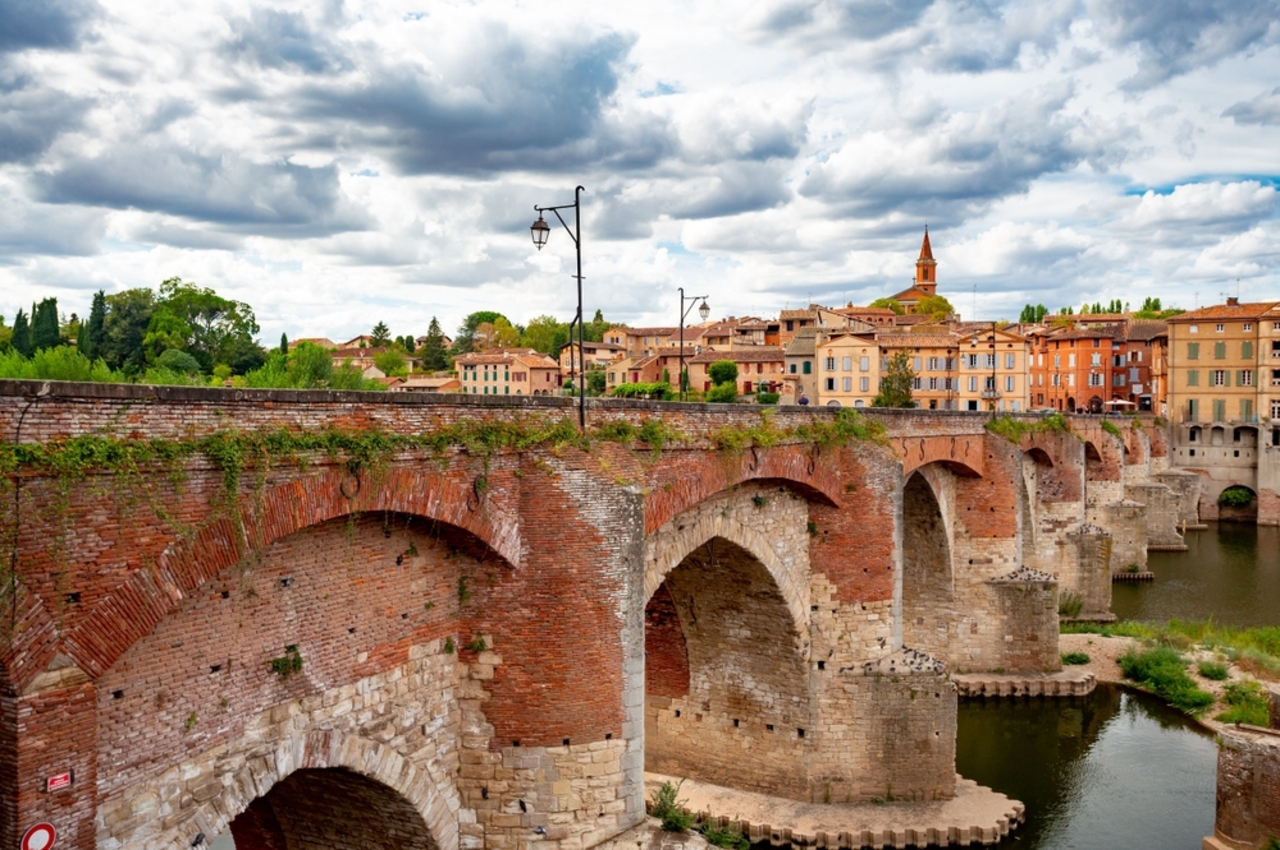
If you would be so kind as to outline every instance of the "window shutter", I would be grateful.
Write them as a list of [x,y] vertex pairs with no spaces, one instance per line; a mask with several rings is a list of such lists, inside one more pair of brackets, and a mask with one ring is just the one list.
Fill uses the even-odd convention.
[[1246,341],[1242,343],[1242,348],[1241,355],[1243,359],[1252,359],[1253,355],[1253,346],[1251,341]]

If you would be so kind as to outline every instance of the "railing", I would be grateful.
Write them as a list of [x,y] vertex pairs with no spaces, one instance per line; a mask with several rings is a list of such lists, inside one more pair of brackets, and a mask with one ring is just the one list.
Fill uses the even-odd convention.
[[1000,390],[990,389],[984,389],[979,396],[983,399],[998,399],[1002,397]]

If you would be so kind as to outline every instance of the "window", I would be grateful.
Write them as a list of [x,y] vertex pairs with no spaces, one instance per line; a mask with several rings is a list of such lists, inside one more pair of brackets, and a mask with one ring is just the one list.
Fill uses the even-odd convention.
[[1220,422],[1225,420],[1225,400],[1221,399],[1213,399],[1213,421]]
[[939,390],[938,383],[938,379],[935,377],[930,377],[928,380],[928,386],[929,390],[934,391]]
[[1220,333],[1224,332],[1225,328],[1224,324],[1215,324],[1215,332]]
[[971,392],[977,392],[977,377],[971,376],[968,383],[968,390]]
[[991,353],[984,356],[984,366],[988,369],[995,369],[997,362],[997,356],[995,353]]
[[842,370],[847,372],[852,370],[852,357],[847,356],[842,358]]
[[1189,333],[1196,334],[1199,329],[1197,324],[1193,324],[1189,326]]
[[836,358],[833,356],[829,356],[825,358],[824,367],[825,371],[834,371],[836,368]]
[[1239,370],[1237,374],[1237,386],[1246,387],[1253,386],[1253,370]]
[[1076,365],[1076,354],[1072,351],[1068,356],[1068,367],[1073,369]]
[[1136,368],[1131,368],[1129,371],[1129,381],[1132,383],[1138,383],[1140,379],[1139,370]]
[[1241,355],[1242,359],[1249,360],[1253,358],[1253,343],[1250,341],[1243,341],[1241,347]]
[[1249,399],[1242,399],[1240,405],[1241,415],[1240,417],[1242,421],[1253,421],[1253,402]]
[[1011,352],[1007,352],[1005,360],[1005,369],[1015,369],[1015,354]]
[[1061,367],[1061,357],[1058,353],[1053,356],[1053,367],[1056,369]]
[[1124,365],[1125,359],[1123,354],[1119,354],[1117,355],[1113,355],[1112,359],[1112,363],[1113,367],[1121,367]]
[[860,391],[865,393],[869,391],[869,377],[861,377],[860,380]]
[[1067,374],[1067,387],[1074,387],[1076,374],[1073,372]]
[[825,389],[830,392],[834,392],[836,384],[835,382],[835,378],[825,378]]
[[970,368],[977,368],[978,364],[978,355],[974,354],[970,354],[968,355],[962,355],[961,361]]
[[1254,329],[1252,323],[1244,323],[1243,328],[1244,332],[1250,332]]
[[1101,365],[1101,355],[1096,352],[1091,355],[1090,366],[1097,367]]
[[786,331],[794,331],[794,320],[786,320]]
[[[1189,399],[1187,406],[1187,417],[1186,421],[1191,422],[1198,422],[1199,407],[1199,403],[1197,399]],[[1193,429],[1192,434],[1197,433]]]
[[913,390],[923,390],[923,379],[919,377],[912,378],[912,386]]
[[1226,359],[1226,342],[1218,342],[1214,344],[1214,359]]
[[1280,386],[1280,369],[1273,369],[1271,372],[1271,386]]
[[1103,374],[1095,372],[1096,373],[1090,373],[1088,377],[1088,386],[1093,387],[1098,387],[1103,386]]
[[790,374],[796,374],[797,371],[795,362],[788,365]]
[[1219,370],[1211,370],[1211,381],[1210,385],[1215,387],[1228,386],[1227,370],[1217,369]]
[[1113,386],[1118,387],[1122,387],[1126,384],[1124,372],[1113,373]]
[[922,359],[919,357],[915,357],[913,360],[913,371],[917,373],[922,372]]
[[1061,375],[1056,373],[1051,376],[1051,386],[1056,387],[1061,385],[1060,381]]
[[1101,343],[1100,339],[1096,338],[1092,340],[1093,346],[1095,348],[1099,348]]
[[842,390],[847,393],[852,391],[852,377],[844,377],[842,381]]
[[1199,360],[1199,343],[1188,343],[1188,360]]
[[1015,388],[1015,376],[1006,376],[1005,381],[1005,392],[1013,392]]
[[811,362],[806,360],[802,364],[802,374],[811,374]]
[[862,356],[860,359],[860,371],[865,372],[869,371],[869,356]]
[[1187,375],[1187,387],[1199,387],[1199,370],[1188,370]]
[[995,383],[995,378],[991,376],[987,376],[983,378],[984,390],[986,392],[994,392],[996,388]]
[[949,357],[945,359],[945,366],[946,370],[950,371],[956,369],[956,362],[955,358]]

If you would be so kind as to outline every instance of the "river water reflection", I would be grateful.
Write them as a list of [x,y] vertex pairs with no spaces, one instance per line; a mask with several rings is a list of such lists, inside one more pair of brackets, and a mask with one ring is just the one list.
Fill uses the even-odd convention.
[[1179,553],[1150,553],[1149,568],[1156,576],[1152,583],[1118,583],[1113,586],[1112,610],[1122,620],[1212,619],[1218,623],[1242,626],[1280,625],[1280,528],[1240,523],[1210,523],[1208,530],[1187,532],[1188,551]]
[[957,772],[1025,803],[1027,821],[1000,847],[1051,850],[1199,850],[1202,838],[1213,833],[1217,750],[1212,736],[1153,698],[1102,684],[1087,698],[966,700],[960,701],[957,752]]

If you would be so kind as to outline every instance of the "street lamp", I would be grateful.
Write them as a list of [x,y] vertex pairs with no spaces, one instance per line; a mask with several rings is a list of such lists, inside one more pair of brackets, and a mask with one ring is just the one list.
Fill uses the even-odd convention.
[[[991,353],[992,385],[989,394],[984,392],[981,395],[987,398],[992,419],[995,417],[996,405],[995,401],[998,391],[996,370],[997,366],[998,352],[996,341],[997,321],[991,321],[990,341]],[[971,342],[971,348],[977,348],[978,333],[975,329]]]
[[[576,318],[578,333],[578,373],[579,419],[580,429],[585,430],[585,369],[582,293],[582,271],[580,193],[586,190],[579,184],[575,189],[573,204],[568,204],[542,207],[535,204],[535,209],[539,214],[539,218],[530,226],[531,236],[535,246],[539,251],[546,244],[551,230],[542,214],[547,211],[553,212],[576,245],[577,271],[575,276],[577,283],[577,311]],[[575,220],[574,226],[570,228],[561,215],[559,210],[573,208]],[[571,347],[571,374],[573,374],[573,353]],[[570,333],[570,343],[572,346],[572,323]]]
[[[694,303],[701,299],[702,303],[698,308],[699,315],[704,321],[710,316],[710,308],[706,301],[706,296],[685,296],[683,287],[677,287],[680,295],[679,350],[679,374],[678,381],[681,401],[685,400],[686,394],[686,384],[684,368],[684,321],[688,313],[692,308]],[[687,300],[689,304],[689,308],[684,307]]]

